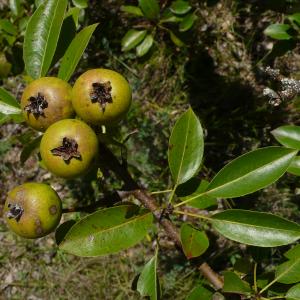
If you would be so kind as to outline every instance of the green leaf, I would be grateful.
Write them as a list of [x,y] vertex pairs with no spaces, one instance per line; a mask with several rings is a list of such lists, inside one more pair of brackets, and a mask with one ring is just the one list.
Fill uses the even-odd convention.
[[296,156],[291,163],[287,170],[287,172],[297,176],[300,176],[300,156]]
[[42,135],[32,140],[24,146],[24,147],[21,153],[20,158],[21,164],[24,165],[24,164],[31,155],[35,149],[39,148],[40,143],[42,136]]
[[200,256],[206,251],[209,245],[209,241],[205,233],[192,227],[192,226],[186,223],[183,223],[181,227],[180,236],[183,250],[185,255],[188,259]]
[[122,11],[127,13],[130,14],[137,16],[142,16],[140,17],[144,16],[143,13],[140,8],[136,6],[126,5],[122,5],[121,8]]
[[147,18],[150,19],[156,19],[158,18],[160,13],[160,9],[158,0],[139,0],[139,6],[141,7],[142,11]]
[[21,5],[20,0],[9,0],[9,5],[10,9],[14,16],[18,16],[20,14],[21,10]]
[[0,88],[0,110],[2,114],[7,115],[21,114],[22,112],[22,110],[20,108],[20,106],[16,99],[8,92],[5,90],[6,89]]
[[152,300],[156,300],[160,298],[160,288],[159,281],[157,275],[157,249],[155,255],[155,256],[151,258],[151,259],[144,267],[139,277],[137,284],[137,290],[141,295],[142,296],[146,297],[147,296]]
[[72,75],[75,70],[80,59],[89,42],[92,35],[98,24],[99,23],[97,23],[84,28],[84,29],[77,34],[71,43],[66,52],[62,60],[59,71],[58,76],[60,78],[66,81],[68,81]]
[[183,47],[185,45],[183,41],[182,41],[170,30],[169,29],[170,38],[175,45],[179,47]]
[[234,293],[246,295],[252,292],[249,284],[241,279],[236,273],[227,271],[225,272],[224,273],[224,281],[223,292],[230,293]]
[[49,0],[42,3],[37,9],[30,19],[25,34],[23,56],[27,73],[34,79],[42,77],[46,75],[50,67],[56,48],[68,2],[67,0]]
[[153,44],[153,36],[150,34],[148,34],[145,38],[142,43],[139,44],[136,48],[136,52],[138,57],[141,57],[148,53]]
[[277,278],[277,282],[285,284],[291,284],[296,283],[300,281],[300,258],[296,259],[293,259],[286,262],[277,266],[275,273],[275,278]]
[[75,6],[79,8],[83,9],[88,7],[88,0],[72,0],[74,6]]
[[208,188],[207,193],[215,197],[220,197],[229,198],[238,197],[252,193],[265,187],[271,184],[280,178],[285,172],[289,166],[297,152],[297,151],[281,147],[266,147],[249,152],[237,158],[225,166],[213,179]]
[[177,23],[182,21],[183,19],[182,17],[174,15],[171,11],[170,9],[165,9],[167,10],[164,10],[162,17],[160,19],[160,23]]
[[73,226],[59,246],[62,250],[78,256],[90,257],[110,254],[115,253],[133,246],[141,240],[147,233],[147,232],[152,225],[152,213],[146,212],[137,215],[137,207],[132,205],[123,205],[104,209],[91,214],[83,218]]
[[278,142],[284,146],[294,149],[300,149],[300,126],[286,125],[287,126],[282,126],[277,128],[271,132],[272,134]]
[[147,32],[148,31],[144,30],[141,31],[132,29],[128,31],[122,39],[121,43],[122,47],[122,51],[128,51],[132,49],[138,45],[140,43],[141,43],[147,34]]
[[217,201],[216,198],[204,193],[209,185],[209,182],[205,180],[202,180],[196,189],[196,190],[191,193],[187,196],[182,196],[180,189],[185,189],[185,185],[189,183],[189,181],[182,185],[180,185],[176,191],[177,196],[180,197],[180,201],[185,201],[192,198],[194,200],[188,201],[187,205],[200,209],[205,209],[217,205]]
[[300,258],[300,244],[297,245],[290,249],[286,252],[284,254],[285,257],[289,259],[296,259]]
[[64,239],[66,235],[70,230],[76,223],[76,221],[74,220],[69,220],[63,223],[56,229],[55,234],[55,240],[57,245],[59,245]]
[[184,183],[194,176],[199,170],[202,160],[204,148],[203,131],[199,120],[190,107],[185,113],[181,115],[174,126],[169,140],[168,157],[169,166],[176,185]]
[[300,284],[297,284],[295,285],[288,290],[285,297],[286,300],[300,300]]
[[10,72],[11,70],[12,65],[7,61],[5,54],[0,52],[0,78],[6,78]]
[[187,297],[186,300],[212,300],[213,293],[208,290],[202,286],[196,286]]
[[183,19],[179,25],[179,31],[183,32],[187,31],[192,27],[194,23],[197,19],[197,16],[193,13],[186,15]]
[[295,14],[287,16],[288,19],[292,22],[298,23],[297,24],[299,27],[300,25],[300,13],[295,13]]
[[227,238],[244,244],[262,247],[272,247],[290,244],[294,242],[300,238],[300,226],[293,222],[271,214],[237,209],[230,209],[213,215],[211,221],[214,229]]
[[264,34],[272,38],[279,40],[288,40],[292,38],[292,36],[286,32],[292,27],[290,25],[286,24],[271,24],[264,30]]
[[173,13],[178,14],[180,15],[185,14],[190,11],[192,7],[191,7],[187,1],[179,0],[172,2],[170,9]]
[[76,29],[78,26],[79,17],[81,10],[81,9],[77,7],[74,7],[70,8],[67,12],[65,16],[65,20],[69,17],[71,16],[73,18],[73,22],[74,22]]
[[0,19],[0,29],[11,35],[16,36],[18,32],[17,33],[17,29],[9,20],[5,19]]

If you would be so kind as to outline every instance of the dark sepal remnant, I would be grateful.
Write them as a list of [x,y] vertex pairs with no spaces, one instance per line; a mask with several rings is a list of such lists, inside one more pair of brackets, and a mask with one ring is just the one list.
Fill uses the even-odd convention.
[[107,103],[111,103],[113,102],[111,92],[112,89],[110,81],[103,83],[98,82],[94,82],[92,85],[92,90],[90,93],[90,98],[92,103],[99,103],[101,108],[102,108],[102,111],[105,112],[106,105]]
[[20,219],[24,211],[24,210],[20,205],[16,204],[10,204],[9,202],[8,207],[10,209],[7,213],[7,217],[10,219],[14,218],[18,223]]
[[78,150],[78,145],[76,141],[74,139],[65,137],[63,139],[62,146],[60,146],[51,150],[51,153],[56,156],[61,156],[63,159],[65,163],[69,164],[70,160],[73,158],[80,160],[82,159],[80,152]]
[[28,99],[30,102],[30,104],[26,105],[24,109],[28,114],[32,113],[35,118],[36,119],[37,119],[41,116],[45,117],[44,110],[44,109],[48,107],[48,103],[45,98],[41,93],[38,93],[38,94],[36,97],[32,96]]

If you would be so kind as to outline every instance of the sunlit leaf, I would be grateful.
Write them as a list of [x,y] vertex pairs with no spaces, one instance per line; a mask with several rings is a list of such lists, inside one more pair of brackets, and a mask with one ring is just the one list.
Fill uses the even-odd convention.
[[287,32],[291,27],[290,25],[286,24],[271,24],[264,30],[264,34],[272,38],[279,40],[288,40],[292,38],[292,36]]
[[262,247],[272,247],[290,244],[294,242],[300,238],[300,225],[272,214],[236,209],[230,209],[213,215],[212,220],[212,224],[214,229],[227,238],[244,244]]
[[128,51],[132,49],[138,45],[140,43],[141,43],[147,34],[147,31],[145,30],[137,30],[131,29],[126,33],[121,42],[122,47],[122,51]]
[[153,44],[153,36],[150,34],[148,34],[145,38],[136,48],[136,52],[138,57],[141,57],[148,53]]

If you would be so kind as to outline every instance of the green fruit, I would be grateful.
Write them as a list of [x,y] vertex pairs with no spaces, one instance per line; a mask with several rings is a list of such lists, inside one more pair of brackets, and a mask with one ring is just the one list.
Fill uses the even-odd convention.
[[60,120],[70,118],[74,115],[71,99],[71,94],[72,88],[68,83],[58,78],[52,77],[44,77],[33,81],[24,90],[21,100],[21,106],[25,119],[29,126],[39,131],[44,131],[52,124]]
[[60,221],[62,212],[62,204],[58,195],[49,185],[40,183],[26,183],[16,187],[8,193],[4,208],[4,217],[10,229],[20,236],[27,238],[38,238],[46,235],[53,231],[56,228]]
[[91,166],[95,164],[98,152],[98,140],[96,135],[92,129],[85,123],[76,119],[66,119],[55,123],[47,129],[42,138],[40,146],[40,153],[44,164],[49,171],[58,176],[66,178],[73,178],[82,175],[88,171]]
[[114,125],[123,118],[124,118],[130,108],[132,96],[131,89],[126,79],[118,73],[114,71],[106,69],[93,69],[82,74],[76,81],[72,91],[72,100],[73,106],[78,116],[79,116],[86,122],[91,124]]

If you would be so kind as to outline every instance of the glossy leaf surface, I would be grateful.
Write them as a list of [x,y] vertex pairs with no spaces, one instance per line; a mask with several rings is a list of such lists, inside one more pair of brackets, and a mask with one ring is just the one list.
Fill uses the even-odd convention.
[[121,42],[122,47],[122,51],[128,51],[132,49],[138,45],[140,43],[141,43],[147,34],[147,31],[145,30],[137,30],[131,29],[126,33]]
[[114,253],[132,246],[139,242],[147,233],[152,224],[152,213],[146,212],[137,215],[137,207],[130,205],[125,205],[105,209],[98,211],[83,218],[73,226],[59,246],[61,249],[78,256],[99,256]]
[[177,0],[172,3],[170,8],[173,13],[180,14],[185,14],[191,10],[191,6],[189,5],[188,1],[181,0]]
[[121,8],[122,11],[127,13],[130,14],[137,16],[143,16],[143,13],[139,7],[130,5],[125,5],[121,6]]
[[7,115],[20,114],[22,113],[20,106],[16,99],[8,92],[4,89],[0,87],[0,111],[3,115]]
[[286,125],[287,126],[282,126],[277,128],[271,132],[272,134],[279,143],[286,147],[300,150],[300,126]]
[[179,25],[179,31],[184,32],[189,30],[193,25],[197,18],[198,17],[194,14],[193,13],[189,14],[183,18],[183,19]]
[[195,175],[199,170],[202,160],[204,148],[203,131],[199,120],[190,107],[179,119],[178,119],[172,131],[169,142],[168,155],[169,166],[172,174],[173,179],[176,185],[184,183]]
[[262,247],[272,247],[290,244],[294,242],[300,238],[300,226],[293,222],[271,214],[237,209],[230,209],[212,216],[212,224],[214,229],[227,238],[244,244]]
[[30,19],[26,30],[24,42],[23,56],[27,73],[34,79],[45,76],[47,73],[51,64],[56,48],[64,18],[64,16],[68,2],[67,0],[49,0],[44,2],[39,6]]
[[238,197],[252,193],[269,185],[278,180],[286,171],[297,152],[297,151],[281,147],[267,147],[252,151],[241,156],[232,161],[223,168],[212,180],[208,188],[208,192],[211,196],[229,198]]
[[300,156],[295,156],[293,160],[289,166],[287,170],[287,172],[297,176],[300,176]]
[[153,44],[153,36],[150,34],[148,34],[142,42],[136,48],[136,52],[138,57],[141,57],[148,53],[148,52],[151,48]]
[[84,29],[77,34],[71,43],[66,52],[62,60],[58,75],[58,77],[66,81],[68,81],[72,75],[76,68],[78,63],[80,60],[89,42],[92,35],[98,24],[94,24],[84,28]]

